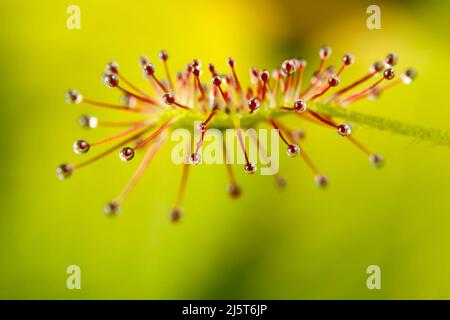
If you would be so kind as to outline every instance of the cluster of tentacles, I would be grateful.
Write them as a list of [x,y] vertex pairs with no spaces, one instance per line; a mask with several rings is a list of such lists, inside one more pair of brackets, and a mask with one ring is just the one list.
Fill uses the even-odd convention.
[[[285,115],[293,115],[301,121],[307,121],[320,125],[334,128],[340,136],[344,137],[365,153],[374,166],[379,167],[383,164],[383,157],[372,152],[351,135],[351,125],[347,123],[337,123],[330,117],[320,113],[314,106],[322,103],[340,108],[364,98],[373,98],[399,83],[411,83],[416,75],[413,68],[408,69],[396,80],[394,67],[398,60],[396,54],[389,54],[383,62],[377,61],[370,66],[369,71],[360,78],[344,86],[340,86],[342,76],[347,68],[354,63],[354,56],[345,53],[338,69],[325,65],[331,54],[331,47],[322,47],[319,52],[320,62],[309,81],[305,81],[306,60],[302,59],[286,59],[279,68],[272,72],[250,68],[250,85],[244,89],[237,75],[235,62],[231,57],[226,61],[230,72],[223,73],[210,63],[205,69],[199,60],[195,59],[173,78],[169,72],[167,51],[160,51],[159,56],[164,68],[165,79],[158,78],[153,64],[145,57],[140,58],[139,63],[144,76],[150,84],[151,93],[136,86],[125,78],[116,62],[108,63],[102,79],[105,85],[122,93],[122,104],[113,104],[89,99],[72,89],[65,94],[67,102],[73,104],[81,103],[141,115],[143,120],[116,122],[98,120],[95,116],[84,115],[79,118],[80,125],[87,128],[106,127],[125,127],[125,130],[99,141],[89,143],[84,140],[75,141],[73,148],[76,154],[84,154],[91,150],[110,143],[116,143],[91,158],[76,164],[62,164],[56,169],[57,176],[62,179],[69,177],[73,172],[110,154],[118,151],[120,159],[130,162],[138,149],[147,149],[135,173],[120,194],[105,206],[105,213],[111,217],[117,214],[124,199],[139,179],[167,137],[169,131],[176,127],[192,127],[195,120],[201,121],[198,129],[201,133],[199,140],[193,144],[188,160],[183,166],[181,182],[177,197],[169,218],[175,222],[181,218],[181,207],[190,166],[201,164],[201,157],[199,151],[202,146],[204,136],[209,128],[235,128],[241,150],[245,157],[244,171],[249,174],[257,172],[257,164],[250,161],[247,152],[242,130],[266,124],[277,130],[280,138],[287,146],[287,154],[292,157],[300,156],[312,171],[318,187],[325,187],[329,181],[319,170],[300,145],[303,134],[302,130],[284,125],[279,118]],[[225,163],[229,179],[228,192],[234,199],[241,194],[230,164]],[[278,172],[274,177],[281,187],[287,182]]]

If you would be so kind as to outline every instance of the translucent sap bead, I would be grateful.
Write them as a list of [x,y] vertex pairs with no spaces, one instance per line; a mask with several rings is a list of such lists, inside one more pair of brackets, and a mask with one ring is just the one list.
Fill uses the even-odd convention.
[[73,149],[76,154],[84,154],[88,152],[90,148],[90,146],[88,142],[84,140],[76,140],[73,145]]
[[293,74],[295,70],[295,67],[294,63],[290,60],[285,60],[282,64],[282,69],[285,75],[288,76]]
[[307,61],[304,59],[297,59],[297,64],[299,68],[305,68],[307,65]]
[[320,58],[324,60],[328,58],[331,55],[332,51],[331,47],[327,46],[323,46],[325,47],[320,48],[319,54]]
[[372,88],[368,93],[368,99],[372,101],[373,101],[379,98],[380,94],[381,94],[381,90],[379,88],[375,87],[376,88]]
[[235,199],[239,197],[241,197],[240,196],[242,192],[238,185],[232,183],[228,185],[227,190],[227,191],[231,198]]
[[207,125],[205,123],[201,122],[197,127],[198,130],[202,133],[206,132],[207,128]]
[[175,102],[175,98],[173,94],[169,93],[167,93],[163,95],[163,100],[166,105],[171,105]]
[[272,71],[272,77],[277,80],[280,80],[282,76],[282,71],[280,69],[276,69]]
[[176,223],[180,220],[182,216],[182,212],[180,208],[173,208],[169,215],[169,218],[172,223]]
[[151,63],[146,63],[143,67],[143,74],[146,76],[152,76],[154,74],[155,70],[154,65]]
[[116,87],[118,86],[119,80],[116,74],[110,73],[105,73],[102,78],[105,85],[111,88]]
[[56,174],[58,178],[62,180],[66,179],[71,176],[71,175],[73,171],[73,166],[69,164],[62,164],[56,168]]
[[216,70],[215,72],[215,66],[214,65],[210,63],[208,66],[208,68],[211,73],[211,74],[215,74]]
[[298,113],[302,113],[306,111],[307,107],[306,102],[303,100],[297,100],[294,104],[294,110],[298,112]]
[[342,59],[343,64],[346,66],[348,66],[354,63],[354,56],[350,54],[345,54]]
[[133,159],[135,154],[134,150],[130,147],[125,147],[119,152],[119,156],[121,160],[125,162],[129,161]]
[[370,72],[377,73],[381,71],[382,69],[383,71],[384,66],[382,62],[378,61],[377,61],[372,64],[372,65],[369,69]]
[[227,63],[229,66],[229,67],[233,68],[235,65],[235,61],[234,59],[230,57],[230,58],[227,59]]
[[344,137],[349,136],[351,133],[351,126],[349,124],[345,123],[341,124],[340,124],[337,129],[338,134]]
[[267,70],[263,70],[265,71],[262,71],[260,75],[260,79],[264,82],[267,82],[269,79],[270,74],[269,73]]
[[197,153],[192,153],[189,158],[190,163],[194,165],[196,165],[200,164],[201,160],[201,156]]
[[198,59],[194,59],[192,62],[192,67],[201,67],[202,65],[201,61]]
[[415,78],[416,76],[416,70],[412,68],[406,70],[401,76],[403,83],[407,84],[411,84]]
[[92,129],[97,127],[98,123],[98,121],[96,117],[86,115],[82,115],[79,119],[79,124],[81,127],[88,128]]
[[195,77],[199,77],[201,74],[202,73],[200,68],[198,67],[193,67],[192,72],[192,73]]
[[119,72],[119,66],[117,62],[111,61],[113,62],[110,62],[106,65],[105,70],[107,73],[111,73],[116,74]]
[[212,79],[212,84],[216,86],[220,86],[222,84],[222,80],[221,77],[217,76],[214,76]]
[[287,155],[291,157],[297,157],[300,153],[300,148],[299,146],[295,144],[292,144],[287,147]]
[[328,74],[335,74],[336,72],[336,70],[334,66],[329,66],[326,70]]
[[287,184],[287,182],[286,178],[280,176],[276,178],[276,182],[277,184],[280,188],[284,188]]
[[72,104],[77,104],[81,102],[82,100],[82,95],[80,94],[75,90],[71,89],[72,90],[68,90],[65,94],[65,99],[67,103]]
[[393,68],[390,68],[386,69],[383,73],[383,75],[386,80],[390,80],[394,78],[395,76],[395,70]]
[[140,57],[138,61],[139,66],[143,68],[148,64],[149,64],[149,60],[147,56],[144,55]]
[[256,98],[250,98],[248,101],[248,106],[250,110],[251,113],[257,110],[258,110],[258,109],[260,105],[260,101]]
[[303,130],[299,129],[295,129],[292,131],[292,135],[291,135],[293,140],[296,141],[297,141],[301,140],[305,138],[305,134]]
[[382,155],[376,154],[371,154],[369,157],[369,159],[372,165],[376,168],[380,168],[384,166],[384,159]]
[[161,50],[158,55],[159,59],[164,62],[167,61],[169,56],[167,51],[165,50]]
[[248,162],[244,167],[244,169],[245,173],[250,174],[254,174],[257,170],[257,165],[251,162]]
[[329,85],[332,87],[337,87],[335,86],[339,85],[340,81],[339,77],[335,75],[332,75],[328,80]]
[[322,175],[318,174],[320,175],[316,175],[315,180],[316,183],[318,187],[323,188],[327,187],[329,182],[328,183],[328,178],[326,176]]
[[265,80],[262,78],[262,74],[264,71],[268,73],[268,71],[264,69],[262,73],[260,74],[258,70],[259,69],[257,69],[253,67],[251,67],[249,71],[250,71],[250,75],[252,79],[253,80],[257,79],[260,75],[261,77],[262,82],[267,80],[269,75],[268,74],[266,79],[266,80]]
[[397,64],[398,60],[398,56],[396,54],[392,53],[388,55],[387,54],[385,61],[385,63],[389,66],[395,66]]
[[322,84],[322,81],[320,80],[320,76],[318,71],[315,71],[312,76],[310,82],[312,83],[310,84],[316,85],[318,86]]
[[120,211],[120,205],[116,202],[115,201],[107,203],[104,207],[104,212],[107,217],[114,217],[118,215]]
[[137,99],[135,97],[126,94],[121,97],[121,103],[126,106],[130,108],[132,108],[136,107],[137,103]]

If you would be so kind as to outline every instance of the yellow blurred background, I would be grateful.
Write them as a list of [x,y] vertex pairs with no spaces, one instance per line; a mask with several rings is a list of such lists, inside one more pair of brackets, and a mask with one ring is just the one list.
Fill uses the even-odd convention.
[[[318,62],[317,51],[323,43],[333,47],[332,63],[336,64],[347,50],[356,56],[356,64],[345,74],[350,79],[364,73],[372,62],[394,50],[400,57],[399,70],[413,65],[420,75],[412,86],[399,86],[375,102],[362,101],[351,107],[357,111],[435,128],[449,129],[450,110],[446,69],[449,60],[448,23],[450,5],[449,1],[380,1],[382,30],[368,30],[366,25],[368,1],[106,1],[4,1],[0,4],[1,68],[1,146],[5,154],[1,157],[0,232],[0,298],[59,299],[264,299],[358,299],[450,298],[450,195],[449,148],[356,125],[355,135],[386,158],[386,167],[379,171],[372,168],[365,156],[330,130],[304,123],[307,136],[304,145],[331,182],[329,190],[318,190],[304,162],[281,157],[281,171],[288,180],[288,188],[279,191],[271,177],[244,175],[238,166],[235,174],[243,189],[241,200],[230,200],[225,190],[227,179],[222,166],[195,167],[191,172],[181,224],[172,225],[167,218],[178,188],[181,168],[170,162],[170,143],[159,153],[136,188],[125,201],[121,215],[116,219],[106,219],[102,212],[103,204],[117,195],[136,167],[138,160],[125,165],[113,156],[82,170],[66,181],[57,180],[53,171],[61,162],[76,162],[71,145],[74,140],[81,138],[91,141],[114,134],[116,129],[83,130],[76,124],[81,113],[94,114],[105,120],[119,119],[115,112],[64,104],[64,91],[74,87],[86,96],[113,102],[118,97],[99,82],[106,61],[117,60],[123,72],[137,84],[146,84],[137,65],[137,58],[144,53],[157,63],[158,50],[169,50],[171,71],[181,70],[193,57],[225,69],[227,56],[235,57],[241,78],[247,78],[250,66],[274,69],[286,58],[305,56],[312,67]],[[382,290],[368,290],[366,286],[366,267],[379,264],[382,271]],[[82,273],[82,290],[66,289],[66,267],[73,264],[79,265]],[[67,7],[74,4],[81,8],[81,31],[66,28]]]

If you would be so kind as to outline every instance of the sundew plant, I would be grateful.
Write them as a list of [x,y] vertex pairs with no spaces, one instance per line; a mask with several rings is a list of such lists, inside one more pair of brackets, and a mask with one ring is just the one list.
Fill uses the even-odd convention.
[[450,111],[445,66],[450,57],[449,26],[450,1],[375,1],[230,0],[156,1],[120,0],[35,1],[2,1],[0,25],[2,146],[0,208],[0,299],[144,299],[219,300],[440,299],[450,299],[450,172],[448,168],[450,145]]
[[[75,164],[63,163],[56,170],[57,176],[63,180],[84,167],[114,152],[123,161],[142,161],[133,176],[116,198],[106,204],[104,210],[107,216],[117,215],[125,198],[143,174],[168,136],[169,131],[182,127],[191,130],[195,122],[200,135],[195,142],[193,138],[188,145],[189,155],[184,163],[177,197],[169,217],[174,223],[181,218],[183,197],[185,192],[190,166],[202,164],[200,150],[209,129],[234,129],[239,146],[245,160],[242,172],[251,175],[258,171],[258,164],[249,159],[243,130],[267,126],[276,130],[280,140],[286,145],[286,155],[293,158],[300,157],[310,169],[318,187],[325,188],[329,181],[301,145],[305,133],[300,129],[302,122],[307,121],[323,127],[338,138],[346,139],[368,157],[371,164],[378,169],[384,165],[383,157],[353,135],[351,121],[361,122],[384,129],[446,144],[448,137],[443,133],[354,113],[347,112],[347,106],[361,99],[376,99],[383,93],[400,84],[411,84],[417,75],[415,69],[407,68],[398,75],[396,69],[398,58],[394,53],[388,54],[383,61],[375,61],[366,72],[348,85],[340,86],[341,78],[345,76],[346,69],[352,66],[356,60],[352,54],[344,54],[337,68],[326,64],[332,53],[331,47],[325,46],[319,50],[319,60],[310,78],[306,78],[307,61],[299,58],[287,59],[276,69],[271,71],[253,68],[249,72],[251,85],[246,88],[241,84],[237,64],[232,57],[227,60],[228,70],[220,71],[212,64],[204,65],[198,58],[186,64],[186,69],[172,76],[169,70],[169,53],[163,49],[158,55],[162,66],[160,74],[152,62],[145,56],[140,57],[139,64],[143,74],[151,86],[151,91],[140,88],[128,80],[116,62],[107,63],[102,79],[105,85],[122,93],[122,104],[94,100],[71,88],[65,95],[68,104],[84,103],[95,107],[113,109],[124,113],[136,113],[143,116],[141,121],[106,122],[89,115],[82,115],[79,119],[80,126],[92,129],[99,127],[126,127],[123,131],[95,142],[80,140],[74,142],[73,149],[76,154],[83,155],[104,145],[112,145],[89,158]],[[242,195],[237,179],[227,159],[229,151],[224,145],[223,155],[229,182],[227,189],[232,199]],[[273,175],[281,188],[286,184],[286,179],[278,172]],[[295,117],[299,126],[289,126],[282,121],[287,117]],[[260,152],[266,152],[257,138],[252,141]],[[142,158],[136,156],[136,150],[146,150]]]

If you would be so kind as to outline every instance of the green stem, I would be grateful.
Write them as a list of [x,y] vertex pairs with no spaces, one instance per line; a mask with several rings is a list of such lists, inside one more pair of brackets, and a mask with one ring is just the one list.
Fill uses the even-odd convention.
[[441,129],[428,128],[380,117],[368,115],[358,112],[349,110],[338,106],[322,105],[317,104],[314,108],[314,110],[324,115],[334,118],[339,118],[370,126],[377,129],[415,138],[432,142],[438,145],[442,145],[450,147],[450,133]]
[[[426,141],[432,142],[438,145],[442,145],[450,147],[450,135],[448,131],[440,129],[428,128],[375,116],[369,115],[355,111],[348,110],[338,106],[317,103],[309,108],[320,114],[333,118],[339,118],[372,127],[377,129]],[[241,125],[243,129],[254,127],[257,124],[266,120],[269,115],[274,118],[291,115],[293,112],[277,109],[261,110],[256,114],[250,116],[247,114],[242,115],[241,121]],[[172,128],[185,128],[192,131],[194,121],[203,121],[206,115],[199,113],[188,113],[174,124]],[[231,115],[219,114],[210,122],[210,127],[221,130],[230,129],[234,127]]]

